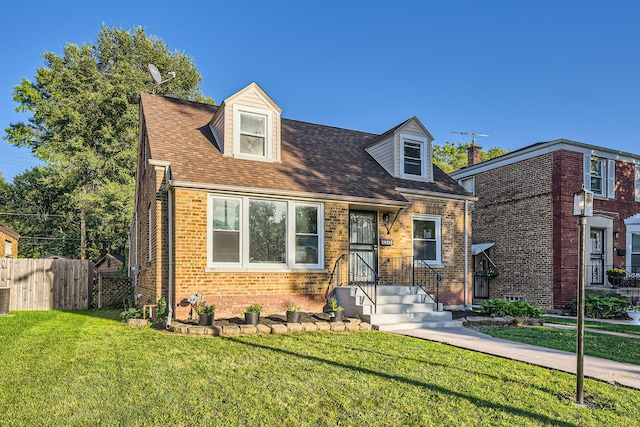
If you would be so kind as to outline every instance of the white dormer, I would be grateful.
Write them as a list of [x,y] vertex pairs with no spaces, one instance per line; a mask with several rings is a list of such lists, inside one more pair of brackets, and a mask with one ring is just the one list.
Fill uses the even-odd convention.
[[411,180],[433,182],[433,161],[432,142],[434,138],[416,117],[412,117],[397,127],[380,135],[366,150],[378,163],[386,169],[388,173],[395,177]]
[[252,83],[246,87],[223,101],[211,120],[209,124],[219,148],[225,157],[231,157],[257,161],[280,162],[280,120],[282,111],[264,91],[256,83]]

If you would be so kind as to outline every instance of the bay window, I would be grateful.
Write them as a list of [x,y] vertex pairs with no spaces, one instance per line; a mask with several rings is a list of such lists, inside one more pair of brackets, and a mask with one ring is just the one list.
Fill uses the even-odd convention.
[[323,205],[319,203],[306,203],[289,200],[280,200],[245,197],[234,197],[213,194],[209,195],[208,231],[208,268],[232,268],[236,267],[261,269],[288,268],[324,268],[323,251]]

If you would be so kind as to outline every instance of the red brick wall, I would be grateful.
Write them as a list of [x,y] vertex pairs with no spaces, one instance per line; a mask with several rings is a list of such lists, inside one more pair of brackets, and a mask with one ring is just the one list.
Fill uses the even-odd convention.
[[508,295],[523,296],[525,301],[534,305],[549,308],[553,307],[553,268],[552,259],[553,255],[552,154],[546,154],[518,162],[475,175],[476,194],[480,197],[476,203],[473,218],[473,243],[494,241],[496,245],[487,252],[500,269],[500,275],[489,282],[489,298],[502,298]]

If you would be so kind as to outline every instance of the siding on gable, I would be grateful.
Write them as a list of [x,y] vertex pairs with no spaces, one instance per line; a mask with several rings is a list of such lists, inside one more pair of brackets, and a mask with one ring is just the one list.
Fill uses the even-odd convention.
[[395,146],[394,153],[394,175],[400,177],[401,175],[401,165],[400,163],[402,146],[400,134],[409,135],[414,135],[422,138],[426,138],[428,142],[425,144],[427,164],[427,172],[426,181],[433,181],[433,164],[432,141],[431,137],[423,132],[422,130],[415,121],[409,121],[407,124],[396,131],[394,137],[394,142]]
[[367,148],[366,151],[391,175],[395,175],[394,166],[394,158],[393,141],[393,137],[379,143],[372,147]]
[[225,147],[225,140],[229,141],[233,138],[225,138],[225,128],[224,130],[226,108],[222,113],[217,116],[216,119],[212,124],[211,128],[219,148],[223,154],[226,152],[232,152],[232,147]]

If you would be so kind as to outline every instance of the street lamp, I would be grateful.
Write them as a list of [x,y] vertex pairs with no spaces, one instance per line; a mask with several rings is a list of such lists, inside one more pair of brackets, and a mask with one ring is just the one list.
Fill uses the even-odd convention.
[[583,387],[584,379],[584,322],[585,300],[585,253],[586,231],[586,218],[593,215],[593,192],[585,189],[583,185],[582,189],[574,193],[573,215],[579,217],[579,248],[578,271],[577,326],[577,348],[576,352],[577,356],[577,385],[576,400],[578,404],[584,404],[584,391]]

